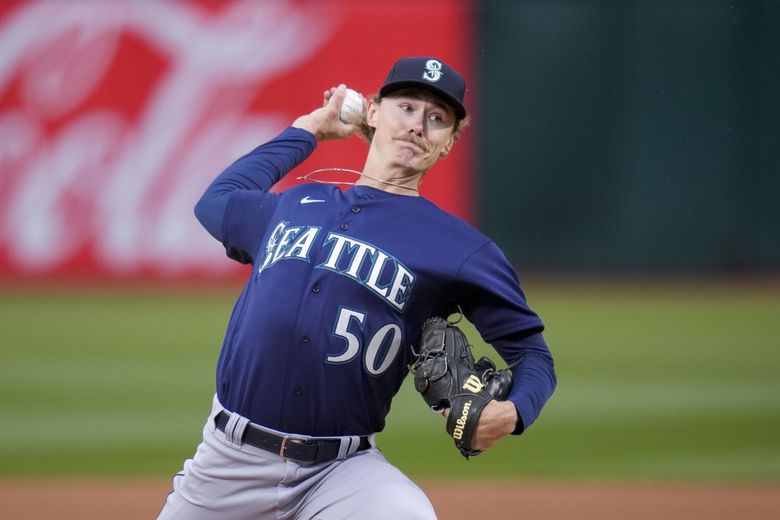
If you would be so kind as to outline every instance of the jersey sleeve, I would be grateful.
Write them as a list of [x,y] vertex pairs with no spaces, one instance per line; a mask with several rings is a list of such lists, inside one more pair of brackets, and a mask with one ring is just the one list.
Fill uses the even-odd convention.
[[507,258],[493,241],[486,243],[465,260],[459,269],[455,282],[455,304],[460,305],[464,313],[477,328],[485,341],[491,343],[496,339],[510,334],[523,333],[527,336],[533,333],[542,331],[544,326],[537,314],[531,310],[527,303],[516,273]]
[[557,378],[554,369],[553,358],[541,332],[537,332],[527,336],[516,334],[500,338],[494,341],[492,345],[512,369],[513,379],[513,385],[507,399],[515,404],[520,420],[513,434],[520,434],[534,422],[540,413],[543,407],[556,388]]
[[309,156],[316,147],[316,140],[312,134],[304,130],[290,127],[270,141],[256,148],[230,165],[215,179],[195,206],[195,215],[207,231],[223,244],[229,257],[242,263],[253,263],[269,218],[276,206],[278,196],[269,192],[270,188],[287,173]]
[[532,424],[553,392],[557,383],[552,356],[542,334],[544,326],[538,315],[528,306],[515,271],[501,250],[492,242],[488,242],[468,258],[461,267],[456,283],[457,291],[455,303],[461,306],[464,314],[475,326],[485,341],[491,344],[512,369],[513,383],[508,399],[516,405],[520,419],[516,433],[521,433]]

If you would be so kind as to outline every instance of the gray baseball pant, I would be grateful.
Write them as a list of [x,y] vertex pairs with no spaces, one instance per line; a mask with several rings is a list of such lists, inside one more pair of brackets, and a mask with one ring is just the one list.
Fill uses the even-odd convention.
[[[183,470],[173,478],[173,490],[166,500],[157,520],[185,519],[190,520],[224,519],[325,520],[369,519],[374,520],[392,519],[437,520],[432,505],[420,488],[386,460],[376,447],[321,464],[303,464],[283,459],[276,454],[241,443],[240,438],[248,422],[233,414],[239,420],[228,427],[229,436],[215,428],[214,417],[223,409],[215,397],[213,409],[203,430],[203,439],[193,458],[185,461]],[[344,447],[357,444],[344,442]]]

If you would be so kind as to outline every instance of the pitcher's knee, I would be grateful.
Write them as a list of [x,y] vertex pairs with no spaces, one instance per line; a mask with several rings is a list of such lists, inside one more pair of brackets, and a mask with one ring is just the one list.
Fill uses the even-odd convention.
[[436,515],[429,499],[419,488],[406,486],[383,486],[370,496],[372,514],[370,518],[380,520],[396,520],[400,519],[417,520],[436,520]]

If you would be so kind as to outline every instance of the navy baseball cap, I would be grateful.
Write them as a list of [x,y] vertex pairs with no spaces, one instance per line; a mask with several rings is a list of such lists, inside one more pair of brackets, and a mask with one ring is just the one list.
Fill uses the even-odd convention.
[[406,57],[398,60],[391,69],[380,91],[380,95],[384,96],[396,90],[404,88],[420,88],[431,92],[440,97],[453,108],[458,119],[463,119],[466,115],[466,110],[463,104],[466,87],[464,78],[445,63],[437,58],[433,57]]

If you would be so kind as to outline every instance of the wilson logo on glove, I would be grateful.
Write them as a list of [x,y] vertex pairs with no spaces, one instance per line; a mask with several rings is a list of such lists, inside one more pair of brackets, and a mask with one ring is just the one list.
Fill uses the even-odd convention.
[[467,380],[462,387],[464,389],[470,391],[474,393],[479,393],[484,387],[480,379],[475,375],[471,375]]
[[468,417],[472,401],[469,401],[464,404],[461,416],[457,421],[452,435],[455,440],[460,440],[463,435],[463,428],[466,424]]

